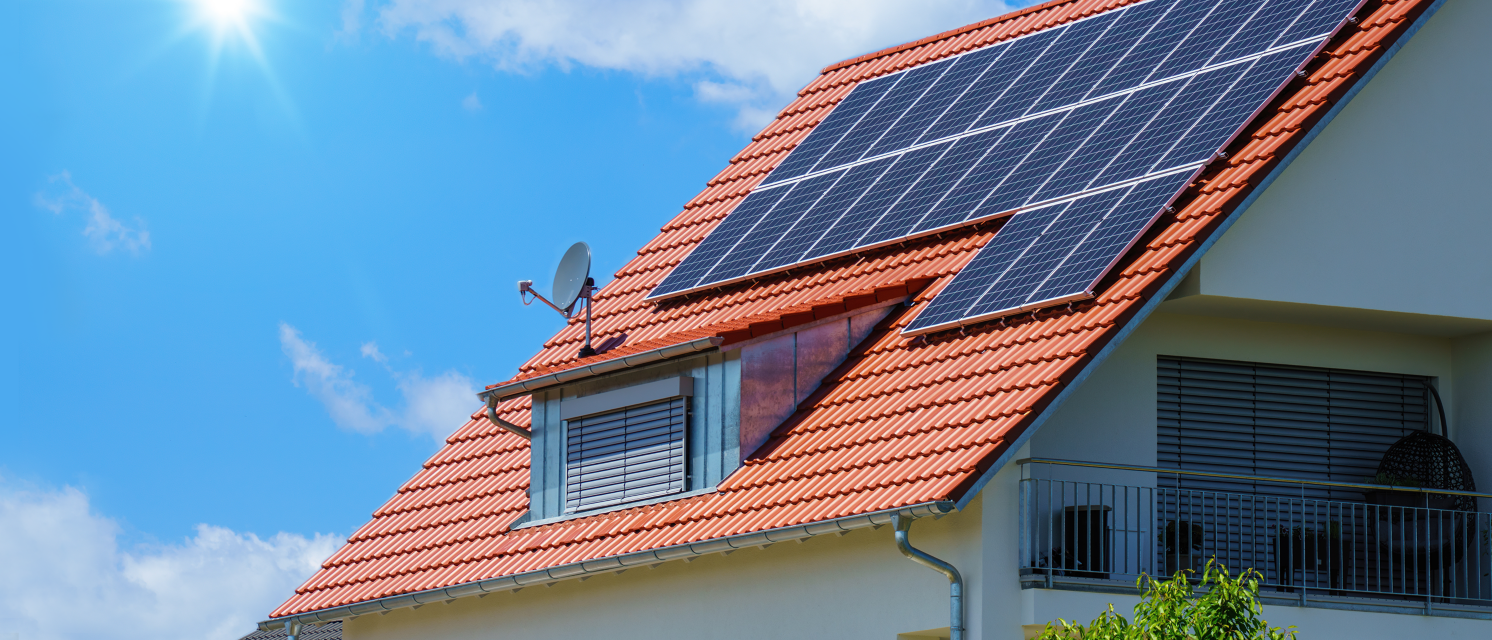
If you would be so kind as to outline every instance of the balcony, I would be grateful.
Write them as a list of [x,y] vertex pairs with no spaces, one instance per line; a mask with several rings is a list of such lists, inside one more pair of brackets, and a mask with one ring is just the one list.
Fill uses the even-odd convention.
[[[1019,567],[1023,588],[1073,589],[1109,592],[1134,592],[1140,576],[1169,576],[1182,569],[1198,570],[1213,557],[1235,573],[1253,567],[1263,576],[1259,594],[1264,603],[1492,619],[1492,514],[1457,508],[1457,496],[1492,498],[1490,494],[1248,476],[1045,459],[1021,459]],[[1182,475],[1246,483],[1258,488],[1254,494],[1178,489]],[[1362,500],[1341,499],[1360,492]]]

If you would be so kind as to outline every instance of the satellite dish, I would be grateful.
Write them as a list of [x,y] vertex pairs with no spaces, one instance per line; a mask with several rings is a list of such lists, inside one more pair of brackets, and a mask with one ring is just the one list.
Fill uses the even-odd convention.
[[572,318],[576,312],[575,305],[583,299],[585,314],[585,343],[577,355],[582,358],[598,355],[591,343],[591,308],[595,289],[593,280],[589,276],[591,261],[590,250],[585,242],[577,242],[568,249],[557,268],[551,293],[554,300],[547,299],[534,290],[532,280],[521,280],[517,283],[522,303],[526,306],[534,300],[542,301],[568,319]]
[[588,279],[591,257],[588,245],[584,242],[577,242],[566,251],[555,273],[552,290],[553,304],[568,313],[582,293]]

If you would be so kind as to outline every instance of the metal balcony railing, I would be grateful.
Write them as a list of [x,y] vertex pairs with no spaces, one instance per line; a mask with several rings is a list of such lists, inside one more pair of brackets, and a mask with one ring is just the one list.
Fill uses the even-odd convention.
[[[1304,605],[1309,597],[1365,598],[1410,601],[1423,610],[1492,607],[1492,513],[1444,508],[1454,501],[1449,494],[1492,498],[1489,494],[1345,483],[1321,482],[1046,459],[1026,459],[1020,482],[1020,569],[1024,585],[1034,587],[1101,588],[1105,583],[1132,586],[1141,575],[1168,577],[1183,569],[1199,571],[1208,559],[1215,559],[1235,573],[1250,567],[1262,574],[1261,597],[1298,599]],[[1178,477],[1187,475],[1249,482],[1262,489],[1257,494],[1175,489]],[[1365,501],[1313,499],[1309,491],[1362,489]],[[1045,475],[1083,475],[1083,480],[1030,477],[1037,467],[1045,467]],[[1125,484],[1088,480],[1105,474],[1124,475]],[[1293,486],[1302,497],[1290,497]]]

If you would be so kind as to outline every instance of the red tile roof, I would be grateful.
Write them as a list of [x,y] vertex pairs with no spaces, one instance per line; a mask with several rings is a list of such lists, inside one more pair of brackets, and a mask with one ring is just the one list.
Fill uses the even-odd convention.
[[[1233,148],[1130,255],[1095,300],[923,339],[905,339],[898,331],[993,236],[994,227],[974,227],[772,276],[660,306],[642,299],[857,82],[1126,4],[1131,0],[1061,0],[828,67],[601,290],[596,299],[595,342],[620,345],[592,358],[575,359],[583,328],[572,323],[523,366],[515,381],[709,336],[738,341],[890,298],[912,295],[916,305],[893,313],[715,493],[518,530],[507,526],[527,508],[529,444],[476,415],[293,596],[271,614],[277,617],[628,553],[923,503],[961,498],[1008,447],[1164,284],[1306,133],[1399,36],[1430,0],[1385,0],[1353,30],[1342,33]],[[499,417],[526,426],[530,401],[525,397],[502,402]]]

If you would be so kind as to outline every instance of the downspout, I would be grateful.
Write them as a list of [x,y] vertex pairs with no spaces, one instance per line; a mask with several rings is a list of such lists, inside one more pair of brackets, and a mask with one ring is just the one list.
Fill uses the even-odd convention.
[[530,430],[504,420],[498,417],[495,408],[498,401],[497,395],[493,394],[486,397],[486,415],[491,423],[512,433],[526,440],[531,440],[532,434]]
[[941,573],[950,580],[950,640],[964,640],[963,581],[961,575],[954,566],[927,553],[911,546],[908,537],[909,529],[913,519],[898,513],[892,516],[892,521],[895,532],[895,540],[898,550],[911,560]]
[[298,640],[303,624],[297,621],[288,622],[285,628],[286,630],[286,640]]

